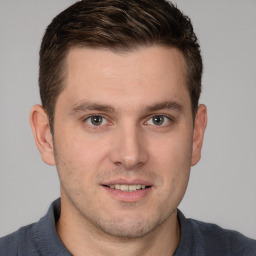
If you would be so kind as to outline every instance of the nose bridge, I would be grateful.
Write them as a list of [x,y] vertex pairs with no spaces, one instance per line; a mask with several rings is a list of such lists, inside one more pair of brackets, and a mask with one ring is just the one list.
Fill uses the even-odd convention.
[[121,165],[127,169],[131,169],[137,167],[141,165],[147,161],[147,151],[143,136],[142,131],[139,126],[137,126],[135,122],[129,121],[119,125],[116,131],[112,151],[111,157],[114,164]]

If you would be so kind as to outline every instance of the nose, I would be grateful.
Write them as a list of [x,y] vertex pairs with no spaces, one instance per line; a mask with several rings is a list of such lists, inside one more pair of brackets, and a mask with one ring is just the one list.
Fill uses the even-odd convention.
[[128,170],[133,170],[146,163],[148,159],[147,143],[145,137],[139,127],[135,125],[129,124],[131,125],[124,125],[124,127],[119,127],[115,132],[113,140],[112,149],[110,155],[111,160],[114,165],[120,166]]

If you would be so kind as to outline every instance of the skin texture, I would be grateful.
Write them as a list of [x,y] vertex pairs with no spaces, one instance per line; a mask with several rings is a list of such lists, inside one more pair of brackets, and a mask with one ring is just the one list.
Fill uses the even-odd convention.
[[[206,107],[200,104],[193,127],[190,96],[185,82],[186,74],[184,57],[176,48],[152,47],[142,47],[127,53],[115,53],[102,49],[78,48],[70,50],[65,65],[66,71],[65,88],[58,98],[55,109],[54,132],[54,142],[50,131],[47,116],[41,106],[35,105],[31,112],[31,124],[37,145],[44,161],[48,164],[57,166],[61,187],[61,217],[57,224],[57,231],[64,244],[73,255],[81,255],[88,253],[92,255],[170,255],[174,252],[179,242],[180,233],[177,217],[177,208],[185,192],[189,180],[190,168],[200,160],[203,136],[206,125]],[[123,192],[105,187],[111,184],[143,184],[150,186],[143,192]],[[92,120],[101,121],[95,124]]]

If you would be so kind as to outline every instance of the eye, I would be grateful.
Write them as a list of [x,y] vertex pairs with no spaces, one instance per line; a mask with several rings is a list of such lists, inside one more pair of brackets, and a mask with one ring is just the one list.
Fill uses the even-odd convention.
[[95,115],[93,116],[87,117],[85,121],[90,125],[93,126],[101,126],[106,124],[107,122],[107,120],[103,117],[99,115]]
[[145,123],[149,125],[163,126],[169,124],[170,120],[171,119],[166,116],[162,115],[157,115],[153,116]]

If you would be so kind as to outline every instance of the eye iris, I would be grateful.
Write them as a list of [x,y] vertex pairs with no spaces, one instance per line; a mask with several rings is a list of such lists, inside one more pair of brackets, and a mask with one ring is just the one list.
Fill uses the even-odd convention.
[[153,119],[153,123],[156,125],[162,125],[164,121],[164,117],[162,116],[154,116]]
[[94,116],[92,117],[91,118],[91,122],[92,124],[97,126],[101,124],[102,122],[102,117],[100,116]]

